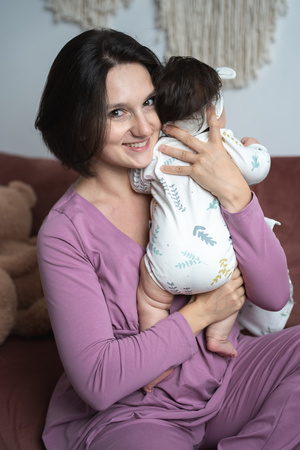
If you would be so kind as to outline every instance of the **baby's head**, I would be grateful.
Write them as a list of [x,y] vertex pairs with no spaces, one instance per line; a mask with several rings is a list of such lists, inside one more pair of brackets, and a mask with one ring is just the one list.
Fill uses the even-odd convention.
[[[192,57],[180,57],[176,56],[170,58],[165,67],[156,92],[156,105],[158,114],[162,123],[172,122],[176,122],[176,125],[189,131],[195,130],[203,132],[207,127],[206,114],[206,106],[211,102],[215,107],[218,119],[223,111],[223,99],[221,94],[222,82],[217,70],[202,62]],[[189,119],[187,124],[178,123],[178,121],[185,121]]]

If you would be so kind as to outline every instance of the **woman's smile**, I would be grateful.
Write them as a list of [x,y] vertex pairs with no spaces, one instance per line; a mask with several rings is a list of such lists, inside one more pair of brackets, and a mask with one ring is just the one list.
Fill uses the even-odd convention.
[[133,63],[116,66],[110,70],[107,76],[108,120],[108,135],[107,140],[100,157],[102,163],[109,164],[110,168],[115,167],[124,167],[124,169],[145,167],[152,161],[153,149],[158,140],[161,128],[161,124],[156,111],[154,101],[155,93],[153,84],[149,73],[142,65]]
[[134,151],[139,152],[144,151],[148,149],[150,144],[150,138],[148,138],[148,139],[141,142],[129,143],[124,143],[123,145],[127,147],[129,147]]

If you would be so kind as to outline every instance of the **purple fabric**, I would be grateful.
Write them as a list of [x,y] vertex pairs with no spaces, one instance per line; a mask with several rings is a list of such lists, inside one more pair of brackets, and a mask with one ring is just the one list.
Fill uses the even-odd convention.
[[[228,360],[206,350],[204,337],[202,333],[195,339],[188,324],[178,311],[188,299],[178,296],[172,304],[171,315],[143,333],[139,333],[136,305],[136,291],[139,275],[139,262],[145,250],[116,228],[91,204],[78,195],[72,186],[52,210],[39,232],[38,253],[42,281],[57,344],[65,371],[56,388],[50,404],[44,434],[44,439],[47,449],[64,450],[89,448],[93,441],[101,439],[101,432],[109,424],[125,422],[169,420],[175,427],[184,428],[192,437],[194,443],[203,440],[205,423],[216,416],[222,404],[237,360]],[[245,280],[256,280],[246,293],[260,306],[280,310],[289,298],[289,288],[285,256],[274,234],[269,231],[255,196],[252,201],[241,213],[232,214],[222,211],[229,227],[235,248],[239,255]],[[173,373],[156,387],[152,393],[146,395],[139,389],[170,367],[175,367]],[[236,324],[229,338],[235,346],[243,340]]]

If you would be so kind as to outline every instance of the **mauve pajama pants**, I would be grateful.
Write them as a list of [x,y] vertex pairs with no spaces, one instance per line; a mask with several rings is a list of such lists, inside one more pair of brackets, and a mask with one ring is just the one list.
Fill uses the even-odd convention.
[[201,443],[195,441],[191,432],[168,421],[154,420],[136,420],[108,425],[93,441],[89,450],[189,450],[215,448],[222,450],[289,450],[300,449],[300,325],[283,331],[258,338],[242,336],[237,347],[239,353],[235,364],[222,407],[216,416],[205,425],[205,436]]

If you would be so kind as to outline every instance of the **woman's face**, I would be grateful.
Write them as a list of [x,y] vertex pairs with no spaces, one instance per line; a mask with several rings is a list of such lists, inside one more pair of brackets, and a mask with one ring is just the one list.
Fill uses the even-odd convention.
[[146,69],[140,64],[133,63],[116,66],[108,72],[106,84],[107,92],[107,112],[108,136],[100,157],[100,163],[121,168],[142,168],[147,166],[152,161],[153,149],[158,139],[161,127],[161,124],[155,109],[154,102],[154,89],[150,75]]

